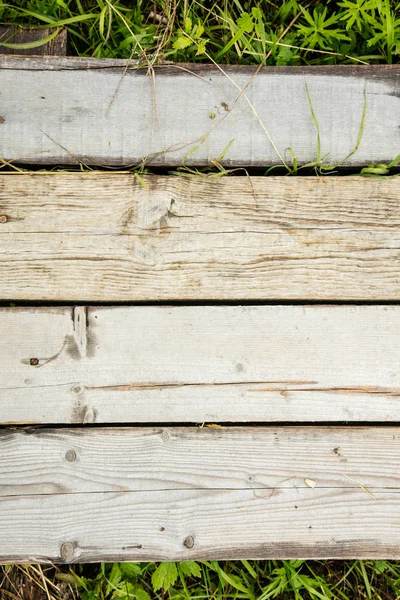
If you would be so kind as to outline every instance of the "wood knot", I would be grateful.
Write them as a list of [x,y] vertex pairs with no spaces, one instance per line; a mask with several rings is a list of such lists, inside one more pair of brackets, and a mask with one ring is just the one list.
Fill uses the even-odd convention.
[[61,558],[65,561],[69,562],[73,558],[74,552],[74,544],[70,542],[66,542],[61,545],[60,552]]
[[185,547],[190,549],[193,548],[194,544],[194,540],[193,536],[187,536],[184,541],[183,543]]

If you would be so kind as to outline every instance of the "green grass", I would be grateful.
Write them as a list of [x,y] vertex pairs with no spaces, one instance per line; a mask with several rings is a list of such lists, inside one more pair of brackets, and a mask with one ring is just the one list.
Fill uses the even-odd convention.
[[385,598],[397,598],[400,593],[400,574],[399,565],[392,565],[384,561],[368,562],[357,561],[350,565],[345,563],[328,563],[297,561],[244,561],[220,563],[216,561],[204,562],[161,563],[158,567],[152,563],[139,563],[103,565],[96,579],[89,579],[79,584],[83,600],[112,597],[116,599],[128,600],[129,596],[141,600],[150,600],[150,597],[177,599],[200,599],[213,598],[217,599],[240,598],[251,600],[267,600],[271,598],[316,599],[336,599],[365,598],[377,600]]
[[28,566],[11,566],[0,571],[0,600],[31,598],[32,594],[24,596],[13,583],[23,576],[26,590],[36,587],[43,597],[49,600],[148,600],[152,599],[163,600],[222,600],[233,599],[266,600],[270,599],[289,600],[395,600],[400,597],[400,562],[374,561],[310,561],[294,560],[243,561],[227,562],[137,563],[120,563],[97,565],[76,565],[71,569],[56,570],[52,567]]
[[64,26],[68,28],[71,53],[83,56],[132,58],[152,63],[163,60],[199,62],[213,60],[220,63],[237,64],[300,65],[350,63],[399,63],[400,49],[400,2],[388,0],[343,0],[339,1],[291,0],[263,0],[259,1],[226,0],[11,0],[7,2],[0,0],[0,23],[38,26]]

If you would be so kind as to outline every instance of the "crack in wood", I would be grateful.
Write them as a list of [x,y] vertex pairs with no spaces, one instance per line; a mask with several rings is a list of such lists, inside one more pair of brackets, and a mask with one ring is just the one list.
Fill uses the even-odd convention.
[[[319,382],[309,381],[243,381],[233,382],[198,382],[194,383],[182,382],[159,382],[161,383],[143,382],[106,386],[85,386],[85,389],[90,390],[123,391],[146,389],[177,388],[187,387],[230,386],[241,386],[266,384],[277,385],[275,384],[290,385],[302,385],[316,384]],[[272,391],[283,389],[279,387],[271,390]]]

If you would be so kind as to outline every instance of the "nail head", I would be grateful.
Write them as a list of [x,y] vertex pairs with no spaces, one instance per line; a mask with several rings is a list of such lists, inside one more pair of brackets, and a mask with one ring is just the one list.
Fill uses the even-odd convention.
[[0,223],[4,224],[5,223],[9,220],[8,219],[7,215],[0,215]]
[[68,450],[65,455],[65,459],[69,462],[73,462],[76,460],[77,456],[75,451],[73,450]]
[[31,358],[30,361],[30,365],[35,366],[37,366],[39,363],[39,359],[35,358]]

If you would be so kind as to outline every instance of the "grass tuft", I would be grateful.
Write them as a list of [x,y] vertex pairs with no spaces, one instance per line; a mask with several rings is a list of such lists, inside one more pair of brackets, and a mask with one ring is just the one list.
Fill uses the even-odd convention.
[[[230,599],[269,600],[394,600],[400,597],[400,562],[391,562],[384,560],[370,561],[315,561],[293,560],[251,561],[242,560],[234,562],[205,561],[201,562],[190,561],[177,563],[119,563],[96,565],[75,565],[70,569],[29,565],[2,567],[0,574],[0,600],[33,598],[32,589],[37,589],[45,600],[149,600],[153,599],[172,600],[226,600]],[[33,586],[28,597],[26,589],[29,585]]]
[[300,65],[353,63],[398,63],[400,54],[400,3],[395,0],[328,0],[324,2],[316,0],[259,0],[210,0],[18,0],[8,1],[0,0],[0,23],[39,27],[67,27],[69,33],[70,53],[75,55],[111,58],[132,58],[152,64],[164,60],[198,62],[206,62],[211,59],[217,63],[235,64]]

